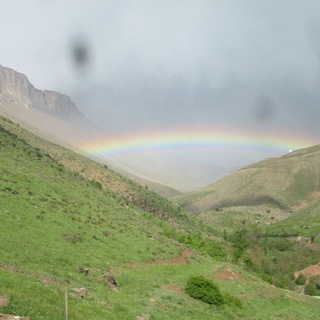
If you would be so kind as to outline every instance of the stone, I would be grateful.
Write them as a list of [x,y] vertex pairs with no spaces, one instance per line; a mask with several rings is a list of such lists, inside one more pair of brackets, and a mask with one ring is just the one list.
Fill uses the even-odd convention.
[[83,299],[83,298],[87,296],[87,289],[85,288],[73,288],[72,291],[77,294],[77,296]]

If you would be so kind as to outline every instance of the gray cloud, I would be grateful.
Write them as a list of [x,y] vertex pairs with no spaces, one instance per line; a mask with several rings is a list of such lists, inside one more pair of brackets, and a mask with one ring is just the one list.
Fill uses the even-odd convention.
[[[320,50],[319,38],[320,28],[320,3],[316,0],[241,0],[200,0],[108,1],[60,0],[42,1],[2,0],[0,7],[0,38],[1,42],[0,63],[26,73],[37,87],[55,89],[69,94],[78,105],[82,112],[102,127],[115,134],[179,127],[209,127],[221,126],[264,132],[300,133],[314,138],[319,137],[318,115],[320,72],[319,68]],[[74,59],[81,63],[75,64]]]

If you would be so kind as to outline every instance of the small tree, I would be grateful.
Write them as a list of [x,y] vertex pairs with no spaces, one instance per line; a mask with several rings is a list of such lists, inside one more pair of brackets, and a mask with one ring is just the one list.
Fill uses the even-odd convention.
[[310,278],[310,282],[305,286],[305,294],[312,296],[320,296],[320,276],[315,276]]
[[295,280],[295,283],[298,285],[304,285],[306,282],[306,278],[301,272]]
[[224,298],[219,289],[217,285],[212,281],[202,276],[193,276],[188,279],[185,291],[189,295],[194,298],[202,301],[209,304],[219,305],[223,305],[225,302]]

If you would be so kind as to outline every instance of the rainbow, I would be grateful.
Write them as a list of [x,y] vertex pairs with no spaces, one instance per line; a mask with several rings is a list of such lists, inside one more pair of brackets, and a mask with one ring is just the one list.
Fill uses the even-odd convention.
[[116,141],[114,140],[110,142],[110,139],[103,137],[87,142],[82,148],[86,154],[103,155],[108,155],[120,153],[148,151],[177,150],[208,149],[212,148],[225,150],[235,148],[237,149],[242,148],[246,149],[267,150],[285,153],[295,150],[318,144],[319,142],[312,138],[308,137],[279,134],[262,134],[226,131],[219,130],[213,131],[173,131],[158,133],[153,133],[127,136]]

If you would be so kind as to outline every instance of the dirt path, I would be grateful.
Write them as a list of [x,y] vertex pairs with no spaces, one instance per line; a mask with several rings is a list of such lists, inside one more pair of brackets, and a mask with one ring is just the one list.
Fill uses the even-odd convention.
[[190,249],[186,248],[179,257],[174,257],[170,259],[166,259],[160,260],[162,259],[156,260],[152,260],[143,262],[143,265],[162,265],[166,264],[179,265],[186,264],[187,262],[187,257],[191,255],[192,255],[192,251]]
[[[179,265],[186,264],[187,262],[187,257],[191,256],[192,254],[192,250],[187,248],[185,248],[181,254],[180,256],[171,258],[169,259],[163,259],[151,260],[142,262],[142,264],[145,266],[156,265]],[[133,268],[139,268],[139,264],[137,263],[127,262],[126,265]]]

